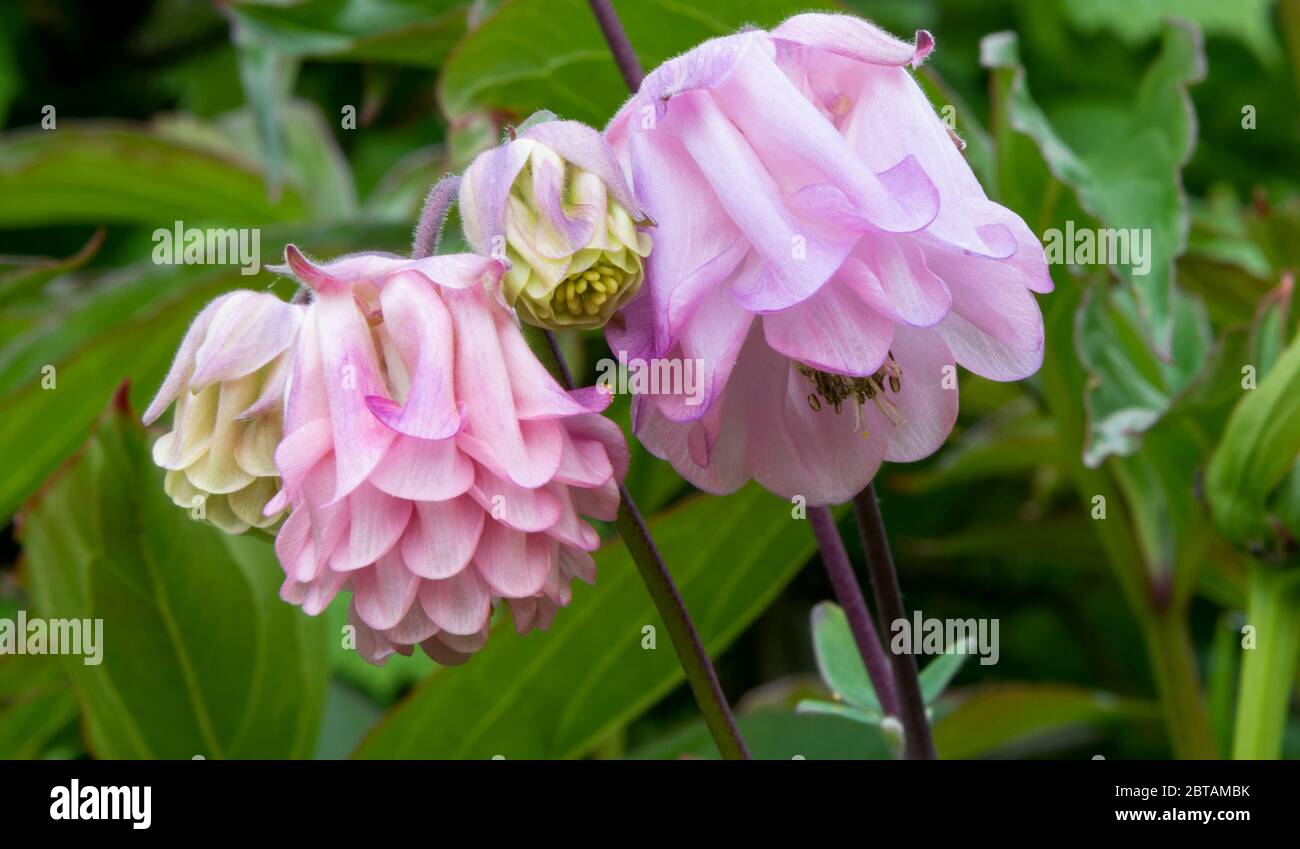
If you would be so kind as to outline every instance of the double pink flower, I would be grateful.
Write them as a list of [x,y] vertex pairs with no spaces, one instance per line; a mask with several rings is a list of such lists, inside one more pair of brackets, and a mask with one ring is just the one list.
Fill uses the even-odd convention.
[[440,664],[458,664],[485,644],[494,602],[507,602],[519,632],[548,625],[556,609],[570,601],[572,578],[594,581],[593,552],[600,540],[583,516],[613,519],[628,455],[619,428],[600,414],[610,398],[596,389],[565,392],[530,352],[513,318],[487,290],[498,285],[503,266],[494,260],[465,254],[413,260],[363,253],[316,266],[290,245],[287,267],[315,293],[300,329],[286,401],[284,438],[274,455],[285,486],[266,511],[291,510],[275,541],[286,576],[281,596],[316,615],[343,589],[352,589],[350,620],[358,631],[357,650],[374,663],[418,644]]
[[796,16],[770,32],[751,31],[712,40],[654,70],[610,124],[606,136],[629,174],[641,206],[657,223],[643,294],[605,329],[612,348],[643,359],[676,358],[702,361],[708,382],[704,403],[691,403],[684,393],[639,396],[634,407],[636,433],[646,446],[702,489],[725,494],[752,478],[779,494],[821,504],[847,501],[871,480],[882,460],[913,461],[936,451],[954,425],[958,406],[954,362],[995,381],[1018,379],[1036,371],[1042,360],[1043,326],[1032,292],[1052,289],[1041,245],[1019,217],[986,197],[945,126],[904,66],[919,64],[933,47],[928,33],[918,32],[915,46],[903,43],[856,17],[813,14]]

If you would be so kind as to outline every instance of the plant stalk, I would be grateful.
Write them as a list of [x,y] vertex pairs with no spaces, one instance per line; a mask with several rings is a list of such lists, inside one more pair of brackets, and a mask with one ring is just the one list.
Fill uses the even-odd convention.
[[810,507],[807,516],[818,542],[823,561],[837,598],[844,611],[856,644],[885,716],[899,717],[899,706],[893,673],[881,643],[859,583],[855,574],[831,510],[826,507]]
[[[854,498],[854,511],[862,534],[870,578],[879,609],[881,631],[888,635],[890,623],[907,619],[882,517],[873,485],[869,485]],[[909,759],[936,759],[937,755],[928,720],[914,655],[908,652],[890,652],[905,742],[904,756]]]
[[[722,758],[733,760],[749,759],[750,755],[710,660],[678,589],[637,507],[626,487],[619,484],[621,501],[615,524],[669,633],[674,648],[693,694]],[[574,383],[555,334],[546,330],[545,335],[550,356],[548,365],[566,389],[573,389]]]
[[590,6],[629,90],[635,94],[645,76],[637,56],[610,0],[589,0]]
[[1300,656],[1300,570],[1256,562],[1251,565],[1246,624],[1254,628],[1255,648],[1244,651],[1239,685],[1233,752],[1234,759],[1279,759],[1297,661]]

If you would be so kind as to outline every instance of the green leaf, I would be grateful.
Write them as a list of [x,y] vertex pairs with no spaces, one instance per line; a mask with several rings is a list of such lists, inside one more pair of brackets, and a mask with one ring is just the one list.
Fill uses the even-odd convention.
[[39,758],[54,739],[75,722],[78,708],[71,684],[62,666],[55,657],[43,655],[13,655],[0,658],[0,760]]
[[[1109,455],[1134,450],[1137,436],[1159,418],[1180,385],[1162,385],[1155,364],[1172,361],[1194,366],[1207,344],[1202,318],[1172,284],[1173,264],[1185,247],[1190,220],[1180,174],[1195,144],[1195,114],[1187,88],[1204,78],[1204,60],[1199,32],[1192,24],[1173,22],[1165,27],[1161,52],[1138,83],[1132,103],[1094,108],[1087,126],[1091,132],[1075,134],[1068,145],[1029,94],[1014,33],[1000,33],[983,39],[982,62],[994,71],[995,93],[1006,113],[1005,128],[1032,139],[1051,173],[1074,192],[1081,207],[1101,228],[1145,231],[1145,256],[1107,257],[1127,284],[1121,294],[1103,303],[1093,298],[1091,318],[1103,313],[1119,338],[1081,339],[1081,353],[1092,368],[1109,355],[1111,370],[1093,374],[1088,461],[1094,465]],[[1017,186],[1012,206],[1029,213],[1030,225],[1045,229],[1048,221],[1062,220],[1031,212],[1037,196],[1045,214],[1053,194],[1036,195],[1032,186]],[[1055,233],[1046,233],[1049,262],[1068,258],[1069,226]],[[1005,180],[1021,161],[1018,146],[999,151],[999,166]],[[1066,217],[1078,230],[1091,229],[1092,221]],[[1104,344],[1120,341],[1126,362]],[[1036,167],[1029,169],[1035,181],[1042,183]]]
[[297,191],[287,190],[277,202],[269,200],[260,173],[248,162],[199,149],[136,127],[61,123],[56,131],[35,131],[13,134],[0,141],[0,195],[7,201],[0,208],[0,227],[24,227],[81,222],[99,224],[125,222],[167,228],[180,219],[188,223],[218,222],[225,226],[263,226],[275,222],[304,218],[307,210]]
[[796,711],[801,714],[817,714],[841,717],[859,723],[875,727],[879,727],[883,718],[879,710],[863,709],[839,702],[832,702],[819,699],[806,699],[799,702],[796,707]]
[[[267,271],[255,276],[242,276],[234,266],[159,266],[149,265],[122,268],[71,295],[52,291],[45,302],[32,306],[35,319],[28,329],[0,347],[0,405],[6,412],[5,428],[0,433],[0,461],[7,473],[0,477],[0,519],[7,518],[84,439],[114,389],[125,380],[131,380],[131,403],[142,410],[157,388],[187,327],[204,303],[233,288],[266,289],[276,278]],[[331,228],[266,228],[261,243],[269,254],[284,244],[292,241],[319,255],[343,252],[362,246],[400,249],[408,240],[409,229],[403,225],[368,226],[356,224]],[[45,388],[43,366],[54,366],[52,387]]]
[[940,757],[947,759],[977,758],[1010,750],[1023,751],[1031,745],[1050,747],[1053,737],[1071,729],[1085,728],[1117,720],[1148,719],[1158,716],[1152,705],[1070,685],[1044,684],[998,684],[979,688],[934,725],[934,738]]
[[[738,717],[737,722],[754,758],[776,760],[804,759],[809,760],[883,760],[891,758],[889,750],[879,733],[858,723],[834,716],[764,712]],[[703,721],[695,721],[674,733],[635,750],[630,757],[638,760],[679,758],[718,759],[718,753]]]
[[1281,59],[1281,50],[1274,32],[1273,13],[1274,0],[1235,0],[1231,3],[1224,3],[1219,0],[1143,0],[1135,3],[1131,0],[1090,0],[1084,3],[1064,1],[1061,6],[1074,26],[1085,33],[1105,31],[1116,35],[1129,44],[1139,45],[1159,35],[1167,19],[1174,17],[1193,21],[1207,34],[1236,39],[1251,49],[1261,61],[1272,63]]
[[287,56],[325,60],[387,63],[437,68],[465,32],[470,3],[465,0],[310,0],[294,3],[240,1],[229,5],[228,10],[240,27],[259,42]]
[[952,651],[935,658],[920,672],[919,677],[924,702],[928,705],[932,704],[944,691],[965,662],[968,656],[978,650],[973,641],[962,651]]
[[[565,118],[602,126],[629,95],[587,3],[582,0],[507,0],[460,44],[444,65],[439,94],[444,112],[453,120],[478,109],[488,109],[520,121],[539,109],[548,109]],[[796,13],[828,7],[827,3],[801,0],[716,0],[704,5],[659,0],[617,3],[617,12],[646,71],[709,38],[732,33],[746,23],[767,28]]]
[[[508,622],[501,623],[485,648],[463,667],[438,670],[386,717],[356,753],[363,758],[569,758],[581,755],[623,723],[644,712],[684,680],[665,629],[621,541],[612,541],[599,550],[597,586],[575,585],[572,604],[558,614],[550,631],[519,637]],[[805,522],[790,519],[789,505],[753,485],[725,498],[699,497],[650,522],[652,531],[711,656],[715,657],[761,612],[812,553],[814,540]],[[647,626],[655,627],[656,648],[642,649]]]
[[1272,492],[1290,472],[1300,452],[1300,336],[1288,347],[1267,377],[1238,401],[1210,462],[1206,479],[1206,494],[1216,525],[1229,540],[1242,546],[1266,547],[1272,535],[1269,519],[1268,503]]
[[855,641],[845,613],[840,606],[831,602],[821,602],[814,607],[811,615],[813,642],[818,668],[827,686],[851,705],[877,715],[881,714],[881,706]]
[[162,472],[152,463],[148,436],[119,397],[79,456],[26,508],[21,526],[31,595],[42,618],[102,619],[101,663],[88,665],[80,654],[60,656],[82,703],[89,746],[103,758],[277,758],[310,756],[315,745],[327,680],[323,623],[278,600],[278,587],[284,577],[266,537],[228,536],[176,507],[162,489]]

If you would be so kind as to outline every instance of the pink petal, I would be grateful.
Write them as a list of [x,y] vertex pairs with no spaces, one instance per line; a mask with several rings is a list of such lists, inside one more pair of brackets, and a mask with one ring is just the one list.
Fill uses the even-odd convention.
[[318,342],[321,352],[323,374],[333,430],[338,476],[335,497],[342,498],[355,489],[371,472],[382,458],[396,435],[394,431],[375,418],[365,404],[366,397],[386,395],[369,327],[349,291],[320,293],[315,304]]
[[402,557],[409,570],[420,577],[434,580],[446,578],[459,573],[470,561],[479,543],[487,514],[468,496],[461,496],[447,501],[419,502],[415,505],[415,515],[401,540]]
[[474,559],[478,572],[496,594],[506,597],[518,597],[536,595],[544,585],[550,565],[548,544],[544,536],[517,531],[499,522],[489,521],[485,525]]
[[561,158],[598,177],[603,185],[628,212],[634,220],[643,217],[612,151],[599,132],[579,122],[555,120],[536,124],[522,133],[521,137],[542,143],[557,153]]
[[399,433],[425,440],[445,439],[460,430],[461,420],[456,403],[453,380],[453,337],[451,320],[434,287],[422,276],[413,272],[401,272],[387,279],[381,293],[381,304],[385,324],[410,376],[410,391],[402,405],[384,396],[366,397],[367,406],[378,419]]
[[454,439],[431,441],[407,436],[398,436],[369,478],[369,482],[382,491],[396,497],[416,501],[442,501],[453,498],[467,491],[474,482],[474,464],[457,448]]
[[415,600],[420,584],[418,578],[406,569],[397,550],[392,549],[371,566],[358,571],[352,576],[353,602],[358,615],[368,626],[380,631],[395,627],[402,621]]
[[384,554],[394,548],[406,527],[412,512],[412,502],[388,495],[367,482],[363,482],[347,497],[350,521],[347,537],[330,558],[330,568],[342,572],[360,569],[374,563]]
[[773,348],[791,358],[818,369],[841,374],[866,376],[875,373],[885,360],[894,334],[894,327],[891,321],[874,310],[848,286],[836,279],[820,289],[812,298],[785,312],[766,315],[762,320],[765,338]]
[[562,505],[545,490],[524,488],[494,475],[483,466],[478,466],[475,485],[470,489],[470,494],[479,505],[495,519],[517,530],[529,532],[543,531],[555,524],[560,517]]
[[442,580],[423,582],[419,596],[422,607],[431,620],[440,628],[443,633],[466,636],[479,633],[487,625],[491,610],[491,595],[487,586],[473,569],[466,569],[451,577]]
[[[516,178],[527,162],[530,143],[513,142],[501,145],[479,155],[463,175],[459,193],[459,207],[467,241],[478,255],[504,256],[504,216],[507,197]],[[503,241],[498,250],[493,240],[498,237]]]
[[902,371],[900,393],[887,392],[885,397],[895,405],[904,423],[896,429],[874,405],[867,407],[873,422],[873,431],[887,435],[888,445],[884,459],[893,462],[912,462],[928,456],[938,449],[948,437],[957,419],[959,403],[954,361],[940,334],[932,330],[919,330],[901,326],[895,329],[893,353]]
[[933,49],[933,37],[926,30],[916,30],[915,46],[905,43],[863,19],[850,15],[815,13],[805,13],[790,18],[770,32],[772,36],[825,50],[841,56],[876,65],[918,66]]

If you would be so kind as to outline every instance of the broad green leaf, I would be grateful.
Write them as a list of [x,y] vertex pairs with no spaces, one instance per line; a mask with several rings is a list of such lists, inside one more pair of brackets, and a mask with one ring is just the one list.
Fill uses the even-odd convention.
[[1157,716],[1154,707],[1146,703],[1121,698],[1111,694],[1063,684],[999,684],[983,687],[972,693],[934,725],[935,744],[941,758],[948,759],[978,758],[1007,751],[1014,747],[1020,752],[1031,745],[1050,746],[1052,737],[1068,730],[1099,725],[1118,720],[1151,719]]
[[[840,717],[820,715],[762,712],[738,717],[737,722],[754,758],[773,760],[883,760],[892,758],[887,745],[876,730]],[[638,760],[675,758],[718,759],[718,753],[702,721],[694,721],[679,731],[633,751],[630,757]]]
[[879,727],[883,718],[879,709],[874,710],[855,707],[841,702],[832,702],[819,699],[806,699],[799,702],[796,706],[796,712],[800,714],[815,714],[835,716],[851,720],[853,722],[875,727]]
[[124,125],[97,125],[61,123],[56,132],[35,131],[13,134],[0,141],[0,194],[6,201],[0,208],[0,227],[29,227],[76,222],[100,224],[125,222],[169,229],[178,219],[188,223],[215,222],[227,227],[258,226],[305,217],[307,209],[296,191],[286,190],[278,201],[270,201],[260,173],[249,163],[169,140],[146,128]]
[[881,707],[844,612],[840,606],[831,602],[821,602],[814,607],[811,615],[813,642],[818,668],[827,686],[851,705],[871,713],[880,714]]
[[[508,622],[501,623],[483,651],[464,666],[438,670],[385,718],[356,752],[363,758],[568,758],[582,755],[622,724],[646,710],[683,681],[669,637],[621,541],[610,541],[597,553],[598,575],[596,587],[575,586],[572,604],[557,615],[550,631],[517,636]],[[699,497],[652,521],[650,527],[711,656],[715,657],[761,612],[812,553],[813,539],[806,522],[791,519],[789,505],[753,485],[725,498]],[[654,628],[655,649],[642,648],[649,628]]]
[[[1189,219],[1180,173],[1195,144],[1195,114],[1187,88],[1204,78],[1204,60],[1199,32],[1192,24],[1174,22],[1165,26],[1162,50],[1137,85],[1132,103],[1095,109],[1088,134],[1075,136],[1067,143],[1030,96],[1014,33],[1000,33],[983,40],[982,61],[994,71],[995,89],[1007,111],[1006,126],[1034,141],[1050,172],[1076,194],[1079,203],[1098,227],[1130,233],[1128,256],[1093,257],[1109,264],[1127,282],[1124,291],[1103,303],[1093,298],[1092,309],[1106,308],[1106,321],[1119,323],[1127,363],[1111,362],[1112,372],[1095,372],[1090,401],[1089,463],[1096,464],[1109,455],[1133,450],[1142,431],[1158,419],[1181,385],[1159,386],[1151,364],[1171,360],[1192,368],[1208,344],[1202,321],[1172,283],[1174,260],[1185,250]],[[1044,232],[1049,262],[1067,261],[1082,231],[1094,235],[1092,220],[1067,218],[1052,232]],[[1119,356],[1085,332],[1079,348],[1092,371],[1103,358]],[[1013,152],[998,151],[1003,172],[1017,167]],[[1034,197],[1031,190],[1015,200],[1029,207]],[[1047,222],[1030,215],[1030,224],[1045,230]],[[1138,345],[1152,350],[1140,354]]]
[[229,5],[228,10],[239,26],[260,43],[286,56],[326,60],[387,63],[437,68],[466,29],[469,0],[305,0],[295,3],[240,1]]
[[1080,30],[1086,33],[1105,31],[1118,36],[1128,43],[1137,45],[1155,38],[1160,34],[1167,19],[1174,17],[1193,21],[1207,34],[1236,39],[1251,49],[1261,61],[1272,63],[1281,58],[1281,51],[1275,33],[1273,19],[1274,0],[1236,0],[1228,4],[1217,0],[1090,0],[1086,2],[1069,2],[1060,3],[1068,19]]
[[1253,390],[1246,392],[1237,404],[1210,462],[1206,479],[1206,494],[1216,525],[1226,537],[1239,545],[1267,547],[1272,535],[1269,519],[1268,501],[1272,492],[1288,475],[1300,452],[1300,336],[1288,347],[1267,377]]
[[314,749],[328,677],[323,624],[277,598],[283,575],[266,536],[228,536],[177,508],[162,490],[162,472],[152,463],[148,436],[120,395],[82,452],[24,511],[21,537],[28,560],[27,578],[35,608],[43,618],[102,619],[101,663],[87,665],[81,655],[60,656],[76,687],[91,750],[103,758],[277,758],[310,756]]
[[[235,266],[141,266],[121,268],[71,296],[52,291],[29,329],[0,348],[0,405],[5,411],[5,428],[0,433],[0,460],[7,472],[0,479],[0,519],[8,517],[81,442],[116,386],[131,380],[131,403],[142,410],[156,390],[187,327],[206,301],[233,288],[266,289],[276,278],[268,272],[244,277]],[[315,255],[328,256],[366,246],[401,250],[410,236],[407,226],[350,226],[334,228],[267,228],[261,240],[268,262],[288,242],[296,242]],[[45,365],[54,367],[52,389],[43,383]]]
[[1125,294],[1094,286],[1085,297],[1080,313],[1077,342],[1080,359],[1092,376],[1092,386],[1087,398],[1091,424],[1084,450],[1084,462],[1095,467],[1110,456],[1124,457],[1137,451],[1143,435],[1165,415],[1180,394],[1188,388],[1207,363],[1214,338],[1203,308],[1191,299],[1176,293],[1173,299],[1171,356],[1160,357],[1143,338],[1142,320],[1132,299]]
[[[440,84],[440,99],[445,113],[452,119],[485,108],[520,121],[539,109],[548,109],[565,118],[602,126],[629,95],[589,7],[585,0],[506,0],[476,29],[465,38],[446,62]],[[678,3],[671,0],[639,0],[616,3],[616,9],[645,71],[709,38],[732,33],[747,23],[767,28],[794,14],[828,6],[824,3],[789,0],[714,0],[707,4]]]
[[[327,222],[349,219],[355,214],[357,206],[356,191],[348,164],[320,110],[309,100],[295,100],[275,107],[283,126],[282,179],[303,198],[314,221]],[[213,121],[200,121],[183,116],[157,120],[158,133],[233,158],[248,157],[255,151],[254,164],[270,173],[266,149],[259,136],[262,131],[261,118],[248,110],[238,110]]]
[[[39,758],[53,739],[75,722],[78,708],[69,678],[57,658],[45,655],[13,655],[0,658],[0,760]],[[6,611],[7,618],[14,618]]]

